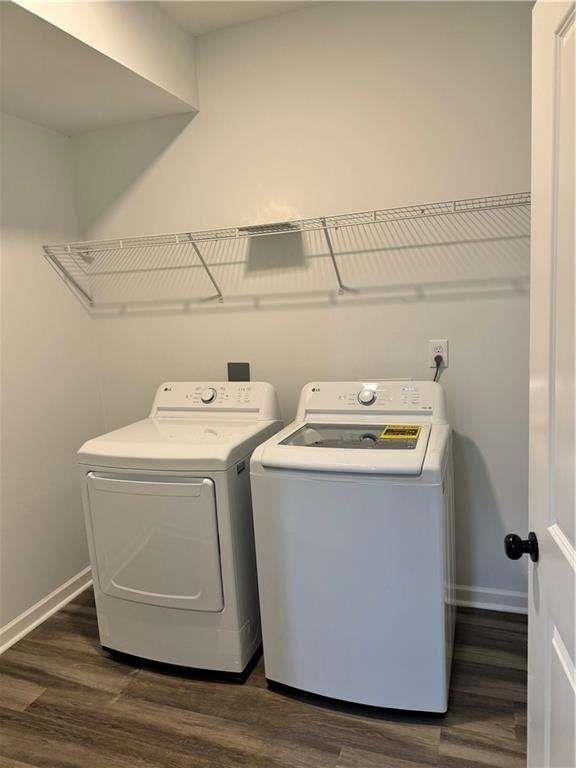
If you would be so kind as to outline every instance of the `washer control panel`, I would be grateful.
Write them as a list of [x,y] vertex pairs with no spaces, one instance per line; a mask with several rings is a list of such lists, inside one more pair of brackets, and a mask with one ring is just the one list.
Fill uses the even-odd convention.
[[263,415],[270,414],[269,418],[277,418],[278,405],[275,390],[270,384],[263,382],[168,382],[161,385],[157,391],[151,416],[161,416],[184,417],[189,413],[217,412],[226,413],[232,412]]
[[356,408],[358,404],[362,406],[369,406],[387,409],[412,410],[421,410],[430,411],[432,407],[432,397],[416,383],[407,383],[399,387],[377,382],[379,383],[367,383],[358,390],[358,385],[353,389],[348,389],[336,395],[337,405],[345,404]]
[[313,414],[338,414],[363,414],[374,413],[403,415],[410,414],[418,414],[424,416],[437,416],[441,419],[445,418],[445,396],[440,384],[430,381],[401,381],[328,382],[316,382],[306,385],[302,390],[299,403],[297,419],[306,420]]

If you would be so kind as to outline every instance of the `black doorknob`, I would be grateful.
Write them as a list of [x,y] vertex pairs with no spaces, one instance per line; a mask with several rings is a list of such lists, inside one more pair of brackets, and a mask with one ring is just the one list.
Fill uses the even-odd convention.
[[524,540],[516,534],[509,534],[505,536],[504,542],[506,555],[511,559],[515,560],[521,558],[523,554],[529,554],[532,561],[537,563],[539,556],[538,542],[535,532],[530,532],[527,539]]

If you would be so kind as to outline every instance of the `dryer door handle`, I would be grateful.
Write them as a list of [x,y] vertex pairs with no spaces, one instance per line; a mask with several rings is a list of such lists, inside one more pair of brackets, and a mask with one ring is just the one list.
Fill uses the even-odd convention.
[[[166,495],[179,496],[200,496],[206,483],[206,479],[196,478],[185,479],[181,478],[170,479],[166,478],[160,479],[156,476],[128,477],[117,476],[100,473],[88,472],[88,479],[94,488],[101,491],[110,491],[120,493],[155,495],[162,496]],[[211,481],[207,481],[211,486]]]

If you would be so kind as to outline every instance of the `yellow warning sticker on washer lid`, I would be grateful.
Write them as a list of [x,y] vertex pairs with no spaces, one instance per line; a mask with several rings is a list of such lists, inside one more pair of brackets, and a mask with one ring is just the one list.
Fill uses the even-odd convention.
[[422,429],[422,427],[418,425],[408,424],[392,424],[386,426],[379,436],[379,440],[384,441],[392,440],[415,441],[417,440]]

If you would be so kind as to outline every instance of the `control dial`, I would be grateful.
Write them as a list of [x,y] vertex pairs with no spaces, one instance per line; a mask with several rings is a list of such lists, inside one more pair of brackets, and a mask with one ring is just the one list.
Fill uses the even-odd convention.
[[203,403],[207,404],[213,402],[215,399],[217,394],[216,390],[212,387],[208,387],[202,391],[200,396]]
[[369,389],[362,389],[358,395],[358,402],[363,405],[370,405],[374,403],[376,399],[376,394],[373,390]]

